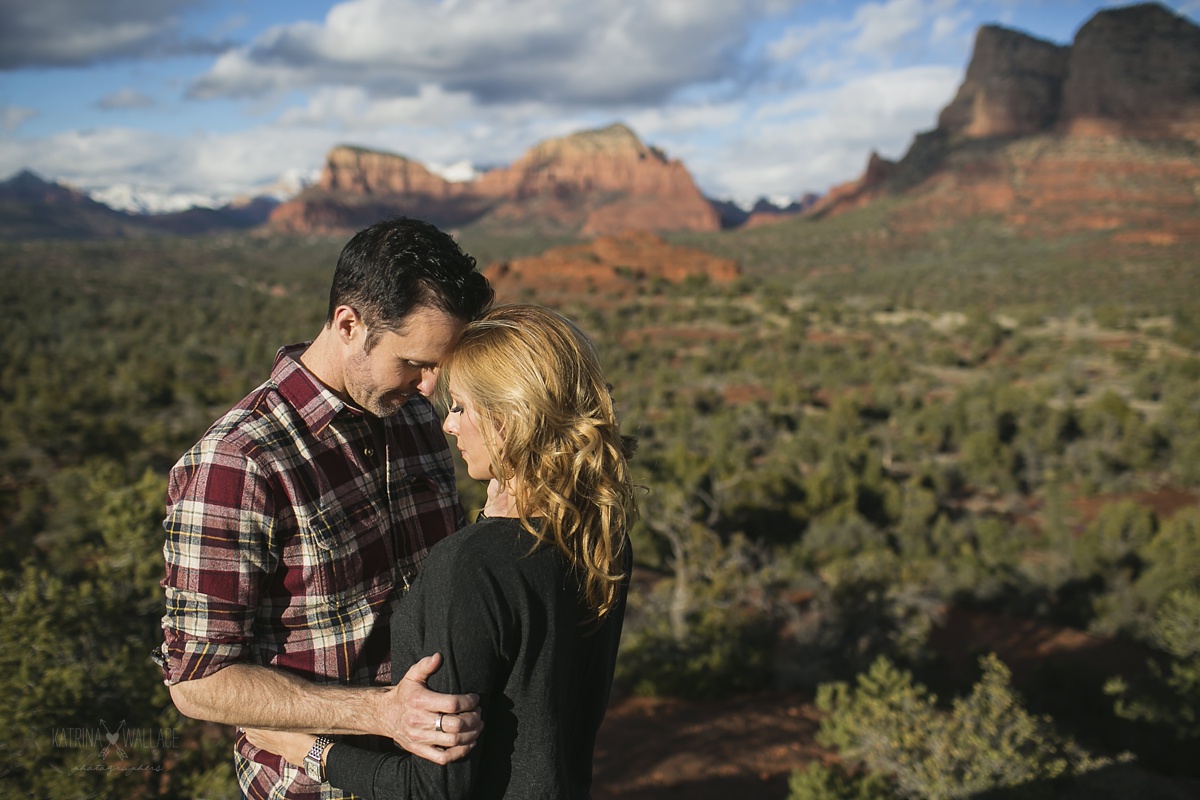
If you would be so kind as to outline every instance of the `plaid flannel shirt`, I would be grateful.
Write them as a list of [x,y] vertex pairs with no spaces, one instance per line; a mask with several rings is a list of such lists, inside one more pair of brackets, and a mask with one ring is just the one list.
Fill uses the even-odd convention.
[[[167,685],[208,676],[233,663],[252,663],[288,670],[316,683],[390,684],[389,622],[395,585],[407,582],[430,546],[464,524],[450,453],[431,404],[424,397],[412,397],[396,415],[381,421],[385,441],[378,441],[365,415],[340,400],[297,361],[304,344],[280,349],[271,377],[214,424],[170,472],[166,517],[163,673]],[[341,793],[310,781],[302,770],[253,747],[239,733],[234,757],[243,792],[250,798],[343,797]]]

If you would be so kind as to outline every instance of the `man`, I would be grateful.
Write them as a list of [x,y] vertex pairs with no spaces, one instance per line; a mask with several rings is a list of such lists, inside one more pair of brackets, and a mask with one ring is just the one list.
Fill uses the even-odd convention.
[[[465,756],[481,729],[476,696],[440,695],[424,687],[425,680],[441,664],[436,654],[419,662],[392,688],[388,635],[392,601],[407,585],[428,548],[463,524],[449,449],[428,396],[435,388],[438,363],[451,351],[465,324],[490,305],[493,290],[452,238],[427,223],[402,218],[376,224],[356,234],[344,248],[335,271],[325,326],[312,343],[281,348],[270,378],[222,417],[170,472],[166,520],[163,673],[174,703],[186,716],[245,727],[387,736],[414,754],[442,763]],[[300,769],[251,746],[239,729],[234,756],[243,793],[249,798],[341,797],[311,769]],[[378,691],[352,693],[346,685],[379,686]]]

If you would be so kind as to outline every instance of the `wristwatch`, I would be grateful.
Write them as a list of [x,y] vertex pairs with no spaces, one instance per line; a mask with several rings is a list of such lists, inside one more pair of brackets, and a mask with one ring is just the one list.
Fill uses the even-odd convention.
[[322,759],[324,752],[333,742],[331,738],[319,735],[310,750],[303,760],[306,774],[313,781],[321,783],[325,782],[325,777]]

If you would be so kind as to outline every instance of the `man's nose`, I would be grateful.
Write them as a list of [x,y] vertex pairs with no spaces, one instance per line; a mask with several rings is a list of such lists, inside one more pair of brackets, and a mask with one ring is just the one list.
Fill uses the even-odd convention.
[[436,389],[438,377],[438,372],[437,368],[423,368],[421,371],[421,376],[417,385],[418,392],[427,397],[432,396]]

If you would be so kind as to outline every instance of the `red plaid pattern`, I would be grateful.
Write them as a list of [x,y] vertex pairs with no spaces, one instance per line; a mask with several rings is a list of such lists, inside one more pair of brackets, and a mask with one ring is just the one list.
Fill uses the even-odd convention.
[[[168,490],[165,555],[164,680],[168,685],[209,675],[232,663],[247,662],[285,669],[318,683],[381,684],[390,683],[389,624],[392,588],[411,577],[430,546],[464,524],[450,453],[431,404],[421,396],[410,399],[398,414],[383,421],[384,441],[377,441],[365,416],[325,388],[296,360],[306,345],[281,348],[270,379],[223,416],[171,470]],[[254,748],[239,736],[235,756],[241,789],[251,798],[343,796],[319,787],[291,765]]]

